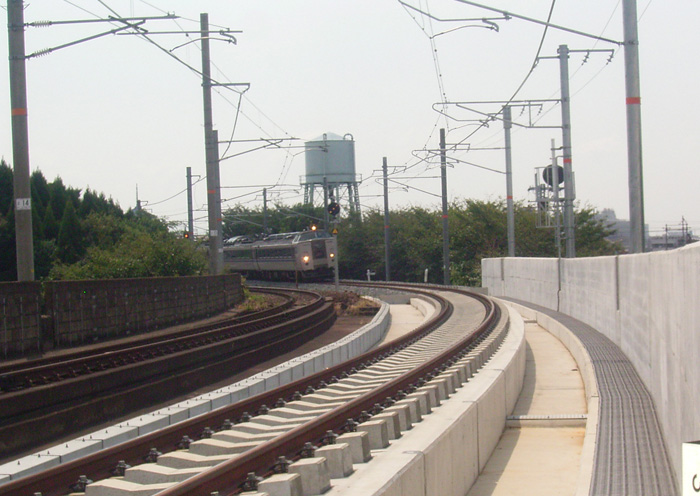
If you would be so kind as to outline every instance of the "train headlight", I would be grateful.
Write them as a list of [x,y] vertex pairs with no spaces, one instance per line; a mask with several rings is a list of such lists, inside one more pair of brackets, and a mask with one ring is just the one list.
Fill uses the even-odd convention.
[[310,256],[308,255],[304,255],[302,258],[303,262],[308,265],[310,258]]

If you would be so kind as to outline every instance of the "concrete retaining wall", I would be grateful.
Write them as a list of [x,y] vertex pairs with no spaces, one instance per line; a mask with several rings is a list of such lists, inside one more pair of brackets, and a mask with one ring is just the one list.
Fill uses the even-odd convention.
[[100,339],[143,332],[210,316],[225,311],[244,299],[239,273],[216,276],[169,277],[103,280],[65,281],[48,282],[44,284],[46,313],[49,317],[49,332],[56,346],[68,346],[93,342]]
[[482,261],[482,282],[492,296],[507,296],[535,303],[569,315],[592,326],[616,343],[630,360],[651,394],[655,404],[673,466],[678,476],[681,471],[681,443],[700,439],[700,409],[697,405],[700,389],[700,243],[672,251],[620,256],[573,259],[524,259],[519,258],[487,259]]
[[5,358],[11,355],[30,353],[38,353],[41,349],[41,284],[36,282],[14,282],[10,283],[0,283],[0,352]]
[[207,317],[225,311],[243,300],[243,290],[239,273],[216,276],[174,277],[70,281],[0,283],[0,356],[4,357],[24,355],[41,352],[44,347],[72,346],[94,342],[98,340],[138,333]]

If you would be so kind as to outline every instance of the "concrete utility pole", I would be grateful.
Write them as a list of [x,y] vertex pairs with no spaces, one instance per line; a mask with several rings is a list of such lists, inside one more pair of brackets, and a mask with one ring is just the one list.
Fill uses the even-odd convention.
[[641,101],[640,86],[637,17],[637,11],[636,0],[622,0],[623,15],[626,103],[628,146],[628,173],[629,195],[630,233],[631,253],[641,253],[645,251],[643,180],[641,131]]
[[194,239],[193,232],[193,203],[192,182],[192,178],[191,167],[186,167],[187,187],[187,200],[188,208],[187,212],[188,216],[188,227],[189,239],[192,240]]
[[267,188],[263,188],[263,231],[266,235],[268,233],[267,216],[268,216],[267,203]]
[[561,258],[561,225],[559,187],[559,167],[557,163],[555,140],[551,139],[551,161],[552,175],[551,173],[552,183],[553,198],[555,221],[555,240],[557,251],[557,258]]
[[440,146],[441,168],[442,198],[442,219],[443,241],[443,258],[444,280],[444,285],[450,285],[450,269],[449,246],[448,212],[447,191],[446,143],[445,140],[445,128],[440,128]]
[[32,215],[28,134],[28,120],[26,86],[26,76],[23,4],[23,0],[7,0],[8,24],[9,73],[10,81],[11,117],[13,152],[13,179],[17,275],[18,281],[34,281],[34,263],[32,225]]
[[503,120],[505,135],[506,180],[507,220],[507,231],[508,257],[515,257],[515,240],[514,217],[513,192],[512,175],[512,159],[511,140],[512,114],[510,106],[506,106],[503,110]]
[[330,221],[328,209],[328,184],[327,177],[324,173],[323,182],[323,189],[324,197],[323,201],[324,223],[324,229],[329,231]]
[[389,219],[389,209],[388,186],[388,172],[387,157],[383,157],[383,177],[384,199],[384,233],[385,255],[385,280],[390,282],[390,242]]
[[560,65],[561,89],[562,126],[563,148],[564,186],[565,193],[564,198],[564,224],[566,244],[566,258],[575,258],[575,244],[574,215],[573,206],[575,195],[573,184],[572,162],[571,139],[570,93],[569,86],[569,71],[568,66],[569,50],[567,45],[560,45],[558,50]]
[[218,134],[213,127],[211,89],[212,85],[210,63],[209,32],[208,14],[200,13],[200,24],[202,47],[202,65],[205,141],[205,148],[207,180],[208,223],[209,227],[209,273],[217,276],[223,272],[223,252],[221,206],[219,175],[219,163]]

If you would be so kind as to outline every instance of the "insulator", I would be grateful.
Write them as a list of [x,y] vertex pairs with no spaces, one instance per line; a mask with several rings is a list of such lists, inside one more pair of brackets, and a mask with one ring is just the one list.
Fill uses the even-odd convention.
[[35,52],[27,57],[27,58],[34,57],[41,57],[50,54],[54,50],[50,48],[46,48]]

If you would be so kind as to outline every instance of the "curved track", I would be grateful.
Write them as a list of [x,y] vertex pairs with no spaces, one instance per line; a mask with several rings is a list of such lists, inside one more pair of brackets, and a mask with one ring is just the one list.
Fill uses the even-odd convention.
[[[262,352],[272,356],[280,348],[297,346],[331,326],[336,317],[332,305],[315,292],[260,290],[283,296],[284,302],[273,309],[258,313],[167,333],[145,335],[121,344],[114,343],[61,356],[20,363],[2,370],[0,400],[0,453],[7,454],[84,427],[178,395],[224,378],[255,364]],[[304,299],[306,304],[294,306],[295,299]]]
[[[357,423],[365,422],[394,402],[399,401],[437,378],[464,359],[477,359],[473,350],[497,328],[500,336],[507,325],[500,318],[499,308],[483,296],[456,290],[428,291],[406,286],[384,285],[384,287],[419,293],[439,302],[439,310],[431,320],[407,335],[350,361],[287,385],[136,439],[85,458],[73,461],[35,476],[27,477],[0,487],[0,495],[41,493],[45,496],[66,494],[66,488],[85,475],[94,481],[103,479],[113,473],[122,474],[124,465],[138,465],[145,461],[165,461],[188,451],[207,450],[211,438],[229,437],[240,431],[249,436],[259,423],[272,422],[303,404],[313,403],[325,394],[355,388],[339,404],[319,405],[312,415],[289,421],[271,438],[255,435],[257,441],[249,445],[250,449],[165,490],[163,496],[186,494],[209,494],[216,490],[222,495],[239,493],[250,473],[270,475],[282,456],[291,461],[302,457],[306,443],[327,444],[335,435],[357,428]],[[456,298],[474,301],[479,317],[474,321],[475,307],[468,311],[450,302]]]

